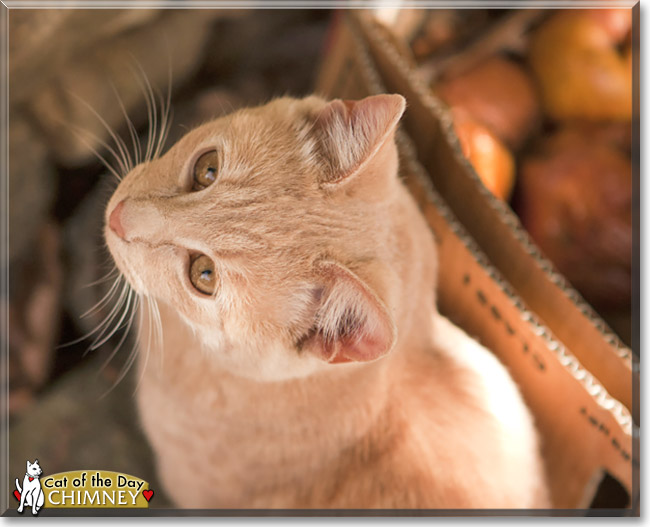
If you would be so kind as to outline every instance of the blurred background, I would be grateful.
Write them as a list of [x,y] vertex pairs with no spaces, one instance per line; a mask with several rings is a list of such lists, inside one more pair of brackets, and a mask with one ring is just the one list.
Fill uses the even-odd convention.
[[[131,374],[117,384],[133,346],[132,337],[111,357],[123,334],[118,333],[97,349],[88,352],[94,338],[81,338],[101,325],[114,304],[106,277],[113,267],[102,238],[104,206],[117,182],[98,157],[117,167],[110,150],[116,148],[110,129],[131,145],[129,119],[144,146],[148,132],[147,82],[163,101],[170,89],[173,114],[168,145],[198,124],[245,106],[258,104],[280,95],[302,96],[311,93],[337,12],[314,10],[60,10],[11,10],[9,18],[10,138],[10,297],[3,307],[9,311],[10,475],[22,475],[25,459],[40,458],[46,474],[85,467],[121,471],[146,479],[157,490],[151,454],[138,427],[133,398],[136,382]],[[488,189],[511,205],[542,250],[629,346],[631,337],[632,211],[631,123],[632,40],[630,11],[443,10],[406,10],[386,16],[378,9],[377,18],[435,94],[449,105],[462,148]],[[166,507],[166,497],[157,494],[151,506]]]

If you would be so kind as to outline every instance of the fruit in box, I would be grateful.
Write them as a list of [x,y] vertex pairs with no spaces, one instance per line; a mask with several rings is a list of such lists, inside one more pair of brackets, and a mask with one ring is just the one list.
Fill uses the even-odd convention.
[[541,118],[541,111],[534,83],[524,68],[511,60],[500,56],[493,56],[472,69],[453,78],[440,83],[433,89],[439,97],[451,106],[464,108],[476,121],[488,128],[507,145],[515,150],[522,146]]
[[566,127],[542,141],[536,152],[524,159],[519,177],[520,199],[518,210],[522,222],[537,244],[584,297],[597,308],[608,309],[629,307],[631,293],[632,230],[631,225],[632,190],[632,169],[628,154],[617,143],[617,137],[610,135],[611,131],[593,125],[589,133],[585,133],[584,125]]
[[514,184],[515,172],[515,166],[513,156],[506,146],[485,126],[476,121],[463,108],[452,108],[453,123],[463,153],[470,161],[482,182],[494,195],[503,200],[508,200]]
[[[529,60],[539,82],[545,111],[551,117],[558,120],[578,118],[594,120],[630,120],[632,113],[632,84],[631,47],[626,45],[626,37],[631,26],[631,10],[612,9],[608,10],[570,10],[557,12],[533,34],[530,41]],[[618,48],[622,46],[627,48],[622,53]]]

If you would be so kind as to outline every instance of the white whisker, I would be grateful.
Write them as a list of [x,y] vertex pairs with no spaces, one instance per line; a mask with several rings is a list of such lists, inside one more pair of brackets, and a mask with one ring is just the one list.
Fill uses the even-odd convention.
[[164,146],[163,140],[168,123],[168,118],[169,116],[165,107],[165,103],[162,99],[162,96],[159,95],[159,99],[161,107],[161,114],[160,127],[157,133],[153,154],[153,159],[157,159],[160,155],[161,151]]
[[[115,170],[102,155],[100,155],[94,147],[78,132],[72,128],[72,131],[89,149],[99,160],[105,167],[108,170],[117,178],[118,182],[122,181],[122,176]],[[91,133],[86,131],[85,131],[86,134],[95,135]],[[68,126],[73,126],[72,124]]]
[[125,282],[123,286],[117,301],[109,313],[97,327],[82,337],[78,338],[76,343],[89,338],[96,333],[99,332],[95,340],[86,351],[84,355],[88,353],[93,347],[94,343],[104,335],[109,325],[119,314],[119,310],[124,304],[125,298],[130,289],[128,283]]
[[153,315],[152,310],[152,301],[150,297],[146,296],[148,312],[148,329],[147,350],[146,350],[144,362],[141,369],[141,373],[139,378],[134,389],[134,394],[136,393],[145,374],[151,352],[152,342]]
[[147,111],[149,124],[147,138],[147,143],[144,162],[149,162],[152,158],[155,138],[155,134],[157,127],[157,110],[153,91],[147,75],[142,67],[135,57],[132,57],[139,71],[140,75],[136,75],[136,79],[145,97],[145,102],[147,106]]
[[83,98],[72,92],[68,92],[74,97],[82,103],[85,107],[89,109],[100,122],[107,131],[115,143],[122,157],[118,158],[123,174],[128,173],[132,167],[132,162],[126,146],[122,138],[118,136],[99,113],[87,102]]
[[115,348],[114,348],[105,362],[102,366],[101,370],[102,369],[106,368],[110,362],[121,348],[128,336],[134,320],[139,308],[141,299],[140,295],[136,295],[135,299],[131,308],[131,313],[127,324],[124,332],[122,336],[118,342]]
[[74,130],[72,131],[81,134],[85,134],[93,139],[109,153],[111,154],[116,161],[121,172],[121,177],[128,172],[128,168],[124,161],[112,147],[97,135],[81,127],[72,124],[68,125]]
[[[94,350],[100,347],[112,337],[119,329],[122,323],[125,319],[128,313],[131,302],[133,298],[133,290],[129,288],[128,294],[126,300],[126,306],[122,315],[111,331],[98,342],[97,343],[97,338],[92,344],[90,349]],[[100,335],[98,339],[102,336]]]
[[132,349],[126,362],[122,368],[113,386],[114,387],[122,381],[130,369],[134,362],[137,356],[138,349],[141,344],[141,336],[143,316],[144,311],[140,305],[139,313],[138,336],[135,344]]
[[172,76],[172,71],[171,60],[168,65],[168,84],[166,101],[161,103],[161,113],[163,116],[161,122],[160,132],[157,146],[153,157],[158,158],[163,150],[171,125],[171,98]]
[[[124,343],[129,333],[136,315],[136,314],[140,314],[140,319],[142,316],[142,310],[140,309],[141,297],[138,295],[135,300],[129,320],[124,333],[114,350],[111,353],[101,368],[100,371],[104,370],[117,353]],[[117,379],[106,392],[104,392],[100,398],[107,396],[121,381],[124,377],[128,368],[123,374],[120,374]],[[138,337],[137,335],[134,344],[129,355],[129,359],[137,354],[138,341]]]
[[[110,323],[111,315],[121,306],[120,300],[123,296],[124,291],[128,286],[127,282],[123,284],[122,292],[115,305],[111,310],[111,312],[93,329],[82,336],[78,338],[60,345],[58,348],[70,346],[81,342],[89,338],[104,327],[109,321]],[[121,275],[119,278],[122,279]]]
[[[136,129],[132,121],[129,116],[120,94],[112,81],[110,84],[115,95],[123,115],[127,124],[133,147],[133,154],[135,162],[134,167],[140,163],[141,155],[141,145],[137,135]],[[129,155],[130,162],[132,158]]]
[[105,305],[114,295],[116,291],[120,281],[121,276],[119,274],[115,279],[112,285],[108,291],[96,304],[81,315],[80,318],[85,318],[91,314],[95,312]]
[[87,288],[95,286],[108,281],[116,275],[120,276],[119,275],[119,271],[114,264],[113,267],[107,274],[100,278],[81,287]]
[[158,302],[154,299],[152,299],[152,312],[154,316],[155,327],[156,331],[156,347],[159,352],[159,367],[162,371],[163,361],[163,331],[162,324]]

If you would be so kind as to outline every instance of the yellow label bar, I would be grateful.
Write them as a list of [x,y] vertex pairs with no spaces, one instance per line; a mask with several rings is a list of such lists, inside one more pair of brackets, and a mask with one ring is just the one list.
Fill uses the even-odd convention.
[[153,496],[153,492],[146,481],[130,475],[115,472],[98,470],[82,470],[53,474],[41,479],[41,485],[45,498],[44,508],[148,508],[150,500]]

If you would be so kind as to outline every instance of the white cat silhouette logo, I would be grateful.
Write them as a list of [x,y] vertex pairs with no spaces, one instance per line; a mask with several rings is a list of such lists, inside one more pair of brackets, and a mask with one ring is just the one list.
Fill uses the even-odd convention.
[[38,459],[35,459],[34,464],[27,460],[27,469],[23,481],[23,487],[21,488],[18,478],[15,480],[17,490],[13,492],[20,501],[17,512],[22,513],[25,505],[32,508],[32,514],[37,515],[43,505],[45,500],[43,491],[41,487],[40,478],[43,472],[38,463]]

